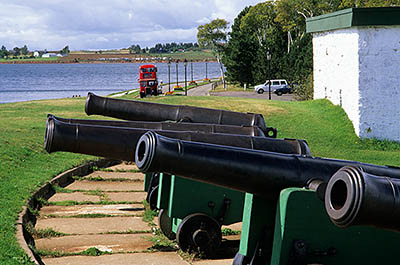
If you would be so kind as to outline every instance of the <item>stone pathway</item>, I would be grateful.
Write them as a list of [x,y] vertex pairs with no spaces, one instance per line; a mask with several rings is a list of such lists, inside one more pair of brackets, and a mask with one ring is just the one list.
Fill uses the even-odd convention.
[[[201,264],[230,265],[233,261],[232,253],[227,252],[229,257],[221,257],[215,260],[197,260],[185,253],[183,259],[178,253],[175,242],[169,242],[173,247],[163,249],[155,246],[158,238],[155,233],[157,220],[155,219],[150,223],[142,220],[145,209],[143,202],[147,194],[143,191],[144,175],[136,172],[137,168],[133,165],[122,164],[98,171],[77,180],[65,188],[59,189],[56,194],[49,199],[47,205],[42,208],[34,229],[36,232],[34,236],[36,248],[41,256],[44,264],[54,265],[63,264],[77,265],[82,264],[169,264],[173,265],[188,264]],[[223,243],[231,248],[232,243],[237,249],[240,236],[225,236]],[[240,230],[240,223],[229,227],[233,230]]]

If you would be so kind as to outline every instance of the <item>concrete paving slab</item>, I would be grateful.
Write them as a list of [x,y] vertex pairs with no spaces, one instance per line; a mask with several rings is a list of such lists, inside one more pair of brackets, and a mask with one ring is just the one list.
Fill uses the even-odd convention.
[[51,228],[56,231],[69,234],[97,234],[111,232],[141,231],[151,231],[151,227],[145,222],[143,222],[141,217],[107,217],[103,218],[39,218],[35,226],[36,229],[42,229]]
[[138,170],[138,168],[135,164],[131,164],[121,163],[123,164],[120,164],[113,166],[107,168],[114,171],[125,171],[134,170]]
[[144,175],[143,173],[123,172],[112,172],[100,171],[96,171],[82,178],[101,178],[105,180],[120,179],[128,179],[134,181],[144,181]]
[[142,253],[124,254],[120,254],[104,255],[96,257],[82,256],[78,256],[55,258],[47,258],[42,261],[47,265],[82,265],[86,264],[107,265],[113,264],[114,265],[125,265],[129,264],[136,265],[186,265],[190,264],[185,261],[178,255],[174,252],[156,252],[152,253]]
[[133,181],[114,182],[96,181],[88,181],[85,180],[81,181],[76,181],[68,186],[67,185],[66,189],[71,190],[91,190],[112,191],[142,191],[144,190],[144,186],[143,182]]
[[99,196],[91,195],[84,194],[83,192],[75,192],[71,193],[57,193],[51,197],[48,201],[51,202],[71,201],[83,202],[86,201],[92,202],[96,202],[100,201],[100,197]]
[[141,202],[144,200],[145,200],[147,193],[145,192],[105,192],[104,194],[106,195],[107,199],[111,201],[128,202],[130,201],[135,202]]
[[148,239],[152,236],[148,234],[103,234],[101,235],[78,235],[48,238],[39,239],[35,240],[36,248],[40,250],[57,251],[68,253],[80,252],[94,247],[102,251],[111,252],[120,252],[145,251],[154,244]]
[[41,216],[49,215],[62,216],[72,216],[86,214],[95,214],[120,215],[136,215],[143,214],[144,209],[142,204],[117,204],[113,205],[86,205],[64,206],[44,206],[40,211]]

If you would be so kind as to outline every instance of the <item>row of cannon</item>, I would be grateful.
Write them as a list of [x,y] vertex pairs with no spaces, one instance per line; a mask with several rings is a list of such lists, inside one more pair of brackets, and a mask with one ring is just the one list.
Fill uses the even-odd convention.
[[[195,250],[212,255],[219,246],[221,239],[221,225],[243,221],[242,232],[240,247],[233,264],[266,264],[279,259],[279,264],[306,264],[313,260],[310,255],[318,258],[337,255],[337,248],[330,247],[327,251],[305,251],[305,241],[291,239],[290,255],[279,250],[279,258],[274,257],[273,251],[276,247],[278,212],[282,210],[283,191],[290,189],[312,197],[310,204],[322,204],[325,210],[310,215],[324,215],[336,226],[342,228],[363,225],[375,227],[384,234],[383,239],[399,230],[400,208],[400,167],[382,166],[351,161],[313,157],[306,141],[299,139],[276,139],[277,129],[266,126],[263,115],[187,106],[180,106],[102,97],[89,93],[86,101],[85,112],[89,115],[96,114],[123,120],[87,120],[67,119],[48,114],[45,138],[45,148],[49,153],[59,151],[78,153],[136,162],[139,169],[146,173],[148,197],[151,206],[160,210],[159,220],[162,231],[171,239],[176,237],[179,246],[184,250]],[[303,202],[295,201],[296,205]]]

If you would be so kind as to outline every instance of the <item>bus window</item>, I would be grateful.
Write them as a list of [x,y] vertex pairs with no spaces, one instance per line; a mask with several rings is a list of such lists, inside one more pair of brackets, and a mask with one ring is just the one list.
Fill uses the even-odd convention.
[[141,81],[140,84],[140,86],[144,87],[145,85],[146,87],[146,82],[145,81]]
[[147,69],[146,68],[142,68],[141,71],[143,73],[147,72]]
[[150,86],[154,86],[155,82],[153,81],[148,81],[148,85]]

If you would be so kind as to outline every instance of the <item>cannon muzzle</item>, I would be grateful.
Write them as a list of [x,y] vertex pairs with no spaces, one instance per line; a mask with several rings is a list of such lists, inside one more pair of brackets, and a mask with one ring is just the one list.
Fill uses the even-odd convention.
[[[149,131],[149,129],[124,127],[116,127],[75,123],[70,123],[62,122],[52,115],[48,115],[44,144],[47,152],[64,151],[92,155],[129,161],[133,161],[137,142],[143,134]],[[157,133],[169,137],[188,141],[203,142],[214,144],[233,146],[252,149],[268,150],[276,152],[289,153],[293,153],[310,156],[310,151],[306,142],[302,140],[288,139],[283,140],[270,138],[241,135],[217,134],[213,134],[185,131],[178,132],[165,130],[156,130]]]
[[327,212],[333,223],[340,227],[346,227],[354,225],[369,225],[387,229],[400,231],[400,180],[382,176],[376,176],[365,172],[360,168],[352,166],[346,166],[337,171],[328,182],[325,194],[325,207]]
[[153,130],[186,131],[192,131],[208,133],[236,134],[238,135],[261,136],[265,136],[263,131],[259,127],[255,126],[234,126],[230,125],[208,124],[193,123],[181,122],[154,122],[132,121],[106,120],[98,120],[76,119],[68,119],[52,116],[56,119],[63,122],[68,123],[91,125],[107,126],[118,127],[139,128]]
[[178,105],[173,105],[154,103],[139,101],[117,99],[98,96],[92,93],[88,93],[85,108],[85,112],[89,115],[95,114],[117,118],[125,120],[138,121],[170,121],[215,124],[242,126],[256,126],[262,129],[264,134],[276,138],[276,129],[268,127],[267,129],[263,116],[260,114],[235,112],[223,110],[197,107]]
[[145,172],[163,172],[237,190],[275,199],[282,189],[290,187],[306,187],[314,181],[327,182],[335,172],[345,165],[351,165],[358,166],[367,172],[381,176],[388,174],[396,178],[400,178],[400,170],[388,167],[374,165],[351,161],[308,157],[300,155],[279,153],[257,150],[253,150],[229,146],[222,146],[203,143],[191,142],[164,137],[153,132],[148,132],[140,138],[136,148],[135,157],[136,163],[139,169]]

